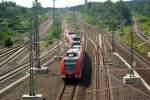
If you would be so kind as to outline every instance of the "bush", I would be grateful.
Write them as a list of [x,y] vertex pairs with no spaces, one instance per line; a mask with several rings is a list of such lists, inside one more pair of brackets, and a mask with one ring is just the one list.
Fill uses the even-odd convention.
[[97,21],[96,20],[94,17],[89,16],[85,16],[84,18],[86,22],[88,22],[90,24],[95,25]]
[[9,28],[5,28],[2,32],[1,36],[1,40],[4,41],[4,45],[7,47],[11,47],[9,46],[13,45],[13,41],[11,40],[13,36],[14,37],[16,34],[17,33],[13,30]]
[[147,22],[147,19],[145,18],[141,19],[140,20],[141,23]]
[[4,42],[5,47],[11,47],[13,45],[13,41],[12,43],[10,36],[9,38],[7,38]]
[[60,21],[56,20],[53,22],[53,27],[50,29],[49,30],[45,38],[45,40],[47,44],[47,46],[53,44],[53,40],[54,38],[57,39],[59,38],[61,34],[60,34],[62,31],[61,25],[62,23]]

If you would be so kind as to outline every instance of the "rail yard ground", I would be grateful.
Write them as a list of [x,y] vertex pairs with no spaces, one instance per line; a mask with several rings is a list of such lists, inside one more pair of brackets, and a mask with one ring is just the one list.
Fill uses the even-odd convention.
[[[150,41],[148,29],[149,22],[146,22],[150,16],[148,12],[150,7],[148,0],[143,1],[139,0],[125,1],[121,0],[115,3],[110,0],[103,3],[99,2],[89,2],[85,0],[86,4],[67,8],[44,8],[38,4],[38,0],[35,0],[35,4],[32,5],[38,8],[32,12],[30,8],[21,8],[27,11],[24,15],[25,18],[29,14],[33,13],[33,21],[29,32],[24,33],[17,33],[19,34],[24,34],[20,36],[21,39],[16,42],[10,47],[5,47],[5,42],[9,41],[9,38],[14,39],[15,34],[9,34],[9,30],[12,28],[15,32],[20,32],[20,30],[16,28],[26,29],[25,26],[21,26],[21,22],[25,21],[23,25],[31,18],[22,19],[23,16],[18,13],[17,16],[13,15],[11,21],[6,22],[5,13],[0,12],[0,33],[2,32],[2,35],[0,34],[0,100],[26,100],[22,96],[29,93],[31,97],[35,94],[42,94],[45,100],[150,100],[150,52]],[[2,0],[2,4],[0,1],[0,10],[8,4],[16,7],[12,2],[5,2]],[[41,67],[41,72],[36,71],[35,67]],[[21,18],[17,23],[15,19],[15,18]],[[1,31],[3,24],[6,26]],[[53,6],[55,6],[55,0],[53,0]],[[16,12],[20,9],[18,5],[16,11]],[[43,18],[42,22],[39,21],[42,16]],[[127,75],[130,77],[125,81]],[[14,20],[15,24],[11,25]],[[139,14],[139,18],[135,16]],[[3,39],[4,36],[7,40]],[[1,19],[2,15],[4,19]],[[7,33],[5,37],[5,32]]]
[[[106,97],[111,99],[114,100],[125,100],[129,99],[134,100],[138,99],[141,100],[146,100],[150,99],[149,95],[150,95],[149,91],[148,90],[143,84],[141,80],[139,80],[136,82],[132,84],[127,85],[123,83],[123,76],[124,76],[128,73],[129,69],[127,66],[119,57],[112,53],[110,43],[104,40],[103,42],[104,46],[105,50],[104,50],[106,54],[105,59],[105,67],[103,66],[96,66],[96,59],[97,61],[96,52],[96,42],[94,42],[96,39],[96,35],[94,36],[90,34],[97,34],[95,33],[101,34],[97,32],[99,31],[92,28],[94,27],[88,27],[89,31],[87,30],[82,31],[80,34],[87,34],[88,36],[85,43],[86,47],[86,59],[84,65],[84,67],[81,79],[79,81],[75,82],[76,84],[72,80],[66,83],[64,83],[60,77],[59,72],[59,66],[58,61],[55,61],[51,63],[46,63],[48,64],[44,65],[49,67],[49,73],[44,75],[40,74],[35,77],[36,81],[37,93],[42,93],[46,100],[53,100],[57,99],[61,90],[63,85],[65,84],[69,88],[68,93],[73,92],[70,94],[64,94],[63,98],[60,99],[63,100],[68,100],[68,96],[73,99],[76,100],[91,100],[95,98],[99,95],[99,99],[102,98],[107,100]],[[22,95],[28,93],[29,89],[28,84],[29,86],[29,78],[27,78],[10,89],[5,93],[1,94],[0,97],[3,100],[22,100]],[[98,67],[99,67],[99,74],[101,78],[100,78],[96,81],[97,74],[95,74],[97,70]],[[108,81],[109,83],[109,88],[104,81],[104,79]],[[100,86],[98,89],[96,85],[98,82]],[[51,59],[52,56],[51,56],[47,58],[47,61]],[[99,57],[101,58],[100,62],[103,58],[103,55]],[[22,77],[19,75],[14,77],[18,77]],[[84,25],[85,29],[88,26]],[[102,84],[103,82],[103,88],[100,84]],[[101,38],[104,38],[102,34]],[[105,68],[106,67],[107,67],[107,71]],[[94,33],[89,33],[92,32]],[[107,76],[108,78],[105,77]],[[75,90],[70,90],[73,89]]]

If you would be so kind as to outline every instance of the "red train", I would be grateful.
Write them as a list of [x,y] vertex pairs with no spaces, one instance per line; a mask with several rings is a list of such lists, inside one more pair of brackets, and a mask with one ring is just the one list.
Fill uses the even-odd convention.
[[68,49],[69,48],[73,47],[72,46],[73,41],[75,40],[77,36],[74,32],[69,32],[71,33],[66,33],[65,35],[65,39],[67,44]]
[[83,68],[84,63],[85,53],[84,48],[82,46],[80,38],[75,34],[66,34],[66,36],[69,41],[66,41],[69,46],[68,45],[69,49],[66,53],[66,54],[61,60],[60,65],[60,69],[61,77],[65,79],[68,78],[79,78],[81,77],[81,73]]
[[67,51],[66,56],[63,57],[61,61],[60,68],[61,66],[61,77],[64,78],[69,78],[71,77],[80,78],[83,67],[84,62],[84,58],[85,54],[84,56],[84,51],[82,47],[79,48],[81,49],[76,48],[70,49]]

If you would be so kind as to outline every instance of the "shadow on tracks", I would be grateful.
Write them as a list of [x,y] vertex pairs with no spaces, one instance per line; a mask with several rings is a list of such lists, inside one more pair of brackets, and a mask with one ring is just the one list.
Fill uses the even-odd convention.
[[91,85],[92,75],[92,62],[88,54],[86,52],[85,54],[85,58],[84,65],[81,78],[79,84],[80,85],[85,87],[89,87]]

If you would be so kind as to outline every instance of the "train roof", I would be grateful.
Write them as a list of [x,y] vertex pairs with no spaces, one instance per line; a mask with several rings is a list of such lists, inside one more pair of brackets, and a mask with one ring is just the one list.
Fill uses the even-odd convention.
[[76,36],[76,33],[72,32],[67,33],[72,37]]

